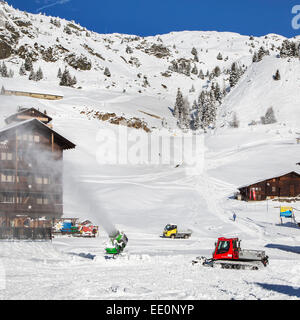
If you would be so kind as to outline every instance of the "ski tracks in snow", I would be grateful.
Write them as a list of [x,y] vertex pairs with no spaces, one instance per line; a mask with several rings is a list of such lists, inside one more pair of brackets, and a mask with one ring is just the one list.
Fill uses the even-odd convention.
[[[206,174],[204,174],[199,177],[199,182],[197,186],[197,190],[201,196],[206,202],[208,210],[221,221],[224,223],[224,227],[230,224],[228,237],[234,233],[238,233],[242,232],[247,234],[256,238],[262,239],[263,235],[263,229],[258,226],[254,223],[249,225],[249,221],[242,219],[237,219],[240,221],[233,222],[231,219],[234,211],[234,207],[229,205],[228,201],[230,201],[229,196],[236,189],[232,184],[210,177]],[[237,229],[237,231],[233,231]]]

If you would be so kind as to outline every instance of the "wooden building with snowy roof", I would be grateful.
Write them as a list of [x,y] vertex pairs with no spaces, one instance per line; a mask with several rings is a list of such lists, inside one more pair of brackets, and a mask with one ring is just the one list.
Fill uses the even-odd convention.
[[8,125],[16,122],[20,122],[31,119],[36,119],[40,121],[45,124],[49,124],[52,120],[52,118],[51,117],[47,115],[46,111],[42,112],[41,111],[37,109],[32,107],[33,108],[19,108],[18,112],[15,113],[6,118],[5,121]]
[[300,173],[297,171],[292,171],[287,173],[276,175],[272,177],[259,181],[253,182],[248,185],[246,185],[239,187],[240,196],[241,200],[252,201],[258,201],[277,198],[294,198],[300,196]]
[[[10,222],[18,216],[23,215],[33,218],[60,218],[63,214],[63,151],[75,148],[75,144],[56,132],[47,125],[51,118],[32,108],[23,113],[17,113],[6,119],[9,125],[0,130],[0,226],[10,226]],[[34,115],[38,118],[30,117],[26,119],[28,115]]]

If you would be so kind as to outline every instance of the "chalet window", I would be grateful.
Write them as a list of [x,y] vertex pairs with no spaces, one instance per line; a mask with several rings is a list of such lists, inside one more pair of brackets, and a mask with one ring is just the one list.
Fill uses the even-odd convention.
[[38,142],[40,141],[40,137],[37,135],[24,134],[22,135],[17,137],[18,140],[20,140],[32,142],[35,141],[33,142]]
[[0,194],[0,203],[14,203],[14,196],[7,194]]
[[23,202],[23,198],[21,197],[17,197],[16,200],[17,205],[18,204],[22,204]]
[[35,180],[37,184],[42,184],[47,185],[45,184],[50,184],[50,179],[47,177],[36,177]]
[[272,186],[272,192],[276,192],[276,187],[274,186]]
[[13,176],[8,176],[10,175],[6,176],[6,182],[13,182],[14,178],[13,180]]
[[41,197],[37,198],[37,204],[40,205],[47,205],[49,204],[49,200],[48,198],[44,196],[39,196]]
[[[15,176],[16,175],[11,175],[1,174],[1,182],[7,182],[9,183],[14,182],[16,181]],[[19,177],[17,177],[17,182],[19,182]]]
[[10,153],[2,152],[1,155],[1,160],[5,161],[6,160],[10,161],[11,160],[13,159],[12,153]]
[[43,184],[43,179],[39,177],[38,177],[35,179],[36,183],[37,184]]

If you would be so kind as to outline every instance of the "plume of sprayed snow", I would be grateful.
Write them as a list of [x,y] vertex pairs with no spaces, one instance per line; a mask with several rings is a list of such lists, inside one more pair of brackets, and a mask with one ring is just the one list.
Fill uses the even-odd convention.
[[[48,186],[48,195],[52,194],[54,195],[60,193],[55,189],[60,185],[64,185],[64,193],[68,193],[76,212],[80,211],[86,218],[99,225],[104,228],[108,235],[113,235],[117,233],[117,230],[111,220],[108,213],[101,205],[101,200],[97,195],[98,190],[94,190],[92,184],[84,184],[77,178],[79,169],[70,162],[70,161],[63,163],[63,157],[56,153],[52,153],[51,147],[45,147],[45,145],[33,142],[28,144],[28,140],[24,143],[22,139],[23,135],[34,135],[31,129],[19,127],[17,130],[17,134],[21,139],[17,141],[19,146],[18,155],[24,162],[30,166],[30,180],[27,180],[28,184],[35,183],[37,178],[46,177],[50,177],[50,183]],[[64,203],[58,203],[54,196],[48,200],[57,205],[61,205]],[[18,177],[22,176],[20,170]],[[15,139],[13,135],[11,139]],[[4,193],[6,190],[2,190]]]
[[80,211],[89,219],[93,219],[93,223],[96,223],[103,227],[109,236],[115,235],[118,231],[111,220],[109,213],[101,205],[101,199],[97,195],[97,191],[93,185],[81,182],[79,178],[75,178],[74,173],[78,176],[77,174],[78,170],[70,161],[66,162],[65,160],[64,177],[64,185],[65,189],[69,194],[69,198],[71,199],[73,207],[76,207],[76,211]]

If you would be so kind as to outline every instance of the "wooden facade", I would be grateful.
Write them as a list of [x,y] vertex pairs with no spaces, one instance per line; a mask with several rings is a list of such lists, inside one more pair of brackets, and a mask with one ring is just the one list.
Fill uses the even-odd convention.
[[36,119],[30,119],[14,124],[10,125],[0,130],[0,226],[8,226],[10,221],[20,216],[26,216],[34,219],[44,217],[48,219],[53,218],[60,218],[63,214],[63,151],[69,149],[75,148],[75,145],[57,133],[40,121]]
[[241,200],[252,201],[258,201],[277,198],[294,198],[300,195],[300,174],[294,171],[293,171],[286,174],[265,180],[246,186],[239,188]]

